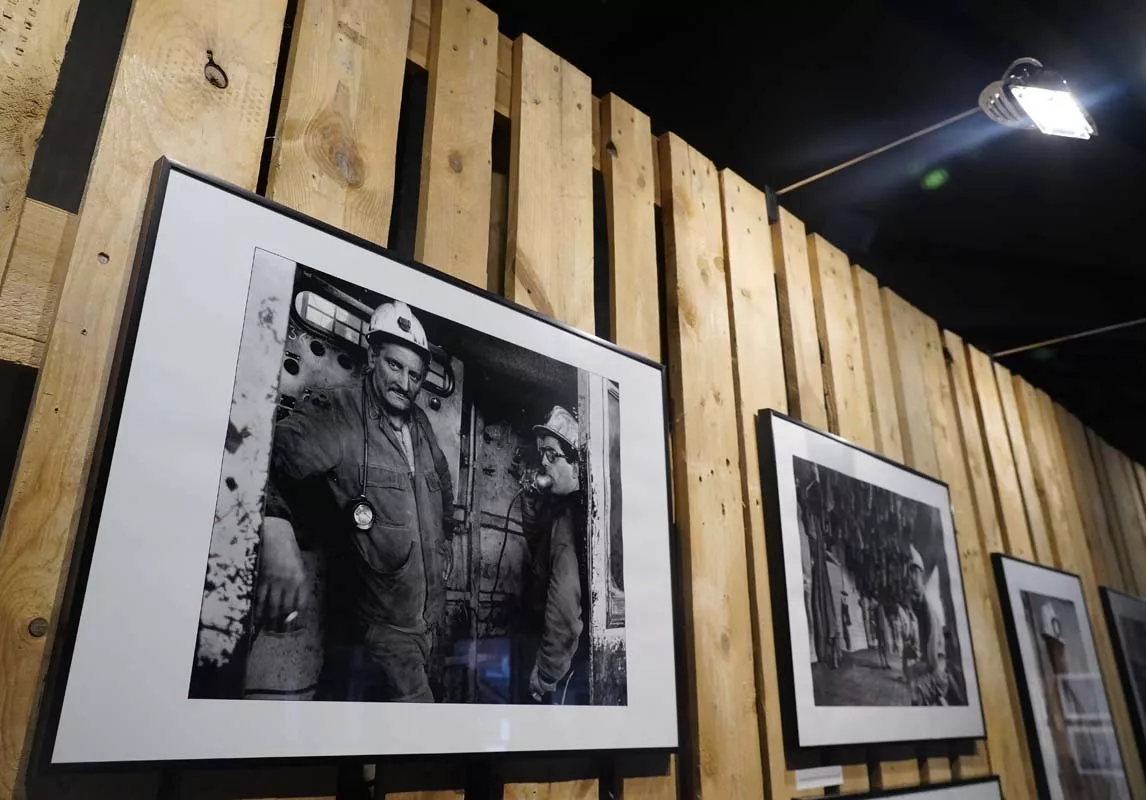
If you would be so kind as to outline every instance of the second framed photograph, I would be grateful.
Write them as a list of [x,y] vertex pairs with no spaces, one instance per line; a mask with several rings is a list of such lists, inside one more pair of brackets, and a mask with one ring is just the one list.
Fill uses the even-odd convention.
[[773,411],[762,411],[757,419],[776,643],[785,731],[789,746],[799,748],[981,737],[984,727],[948,488],[945,484]]
[[1131,710],[1130,714],[1139,751],[1146,752],[1146,599],[1129,595],[1112,589],[1103,588],[1101,592],[1104,609],[1125,694]]
[[992,556],[1037,787],[1037,796],[1044,800],[1073,800],[1077,798],[1102,798],[1106,800],[1127,800],[1131,797],[1111,711],[1098,661],[1081,582],[1078,576],[996,553]]

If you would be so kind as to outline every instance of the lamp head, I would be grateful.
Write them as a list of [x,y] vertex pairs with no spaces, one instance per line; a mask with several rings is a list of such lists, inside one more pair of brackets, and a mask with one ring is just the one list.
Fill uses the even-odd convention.
[[979,106],[989,118],[1008,127],[1037,129],[1046,134],[1083,139],[1089,139],[1097,133],[1093,120],[1074,96],[1064,78],[1032,58],[1021,58],[1012,63],[1001,79],[988,85],[979,96]]

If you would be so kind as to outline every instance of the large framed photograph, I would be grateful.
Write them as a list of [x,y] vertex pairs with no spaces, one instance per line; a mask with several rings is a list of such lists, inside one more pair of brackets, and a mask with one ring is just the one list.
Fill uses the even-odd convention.
[[1078,576],[996,553],[992,556],[1039,798],[1063,800],[1086,797],[1127,800],[1131,797],[1109,704],[1097,657],[1081,582]]
[[856,800],[883,800],[893,798],[903,798],[903,800],[1003,800],[999,779],[992,777],[986,777],[961,781],[956,781],[936,786],[903,788],[879,791],[853,796]]
[[153,183],[76,567],[71,616],[52,666],[53,697],[43,728],[44,765],[344,756],[674,748],[678,729],[663,367],[233,187],[162,160]]
[[981,737],[984,726],[947,485],[773,411],[761,411],[757,419],[777,653],[786,744],[797,748]]
[[1139,752],[1146,753],[1146,600],[1108,588],[1102,588],[1101,595],[1106,619],[1115,653],[1123,688],[1130,707],[1130,715]]

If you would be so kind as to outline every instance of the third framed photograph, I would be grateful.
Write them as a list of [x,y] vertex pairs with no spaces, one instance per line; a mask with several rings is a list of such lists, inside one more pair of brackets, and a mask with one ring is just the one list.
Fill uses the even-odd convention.
[[1102,798],[1106,800],[1127,800],[1131,797],[1109,703],[1098,662],[1081,582],[1076,575],[995,553],[992,557],[1015,672],[1039,798],[1046,800],[1073,800],[1077,798]]
[[948,488],[945,484],[773,411],[761,411],[757,420],[772,586],[777,659],[787,743],[798,748],[980,737],[984,728]]
[[1131,712],[1131,719],[1139,751],[1146,752],[1146,600],[1104,587],[1101,592],[1104,609],[1124,690]]

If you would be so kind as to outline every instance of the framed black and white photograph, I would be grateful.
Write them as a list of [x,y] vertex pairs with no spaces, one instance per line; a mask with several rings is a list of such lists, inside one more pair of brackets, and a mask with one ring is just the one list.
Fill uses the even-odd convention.
[[1108,588],[1102,588],[1101,593],[1105,615],[1124,691],[1130,710],[1130,716],[1139,752],[1146,753],[1146,600]]
[[93,474],[83,547],[78,548],[73,619],[52,666],[56,692],[45,734],[46,766],[182,760],[674,748],[678,729],[663,367],[228,185],[164,161],[157,165],[105,425],[105,440]]
[[790,745],[799,748],[981,737],[984,727],[948,488],[944,484],[774,411],[761,411],[757,419],[776,643],[785,733]]
[[1081,581],[1076,575],[995,553],[992,557],[1039,798],[1062,800],[1087,797],[1127,800],[1131,797],[1108,699],[1099,666]]
[[937,786],[904,788],[885,790],[851,796],[857,800],[883,800],[893,798],[902,798],[906,800],[1003,800],[999,780],[994,776],[960,781],[956,781]]

